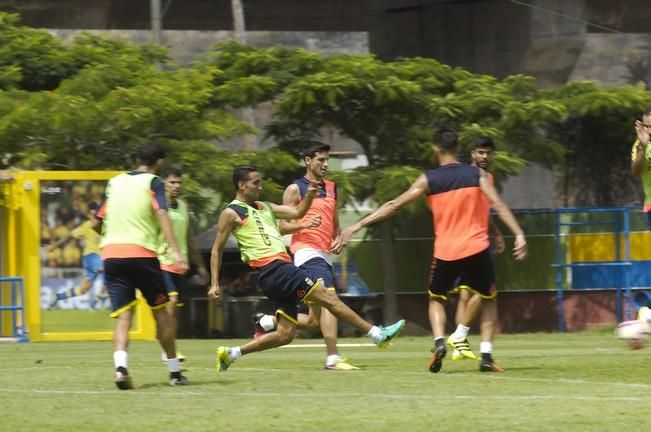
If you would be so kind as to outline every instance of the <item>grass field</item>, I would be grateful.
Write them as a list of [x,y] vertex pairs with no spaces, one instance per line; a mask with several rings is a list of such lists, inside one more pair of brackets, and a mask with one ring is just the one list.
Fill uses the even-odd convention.
[[[118,391],[113,384],[112,350],[109,342],[0,344],[0,431],[147,431],[402,431],[646,431],[651,413],[651,348],[632,352],[612,337],[612,330],[567,334],[501,335],[496,342],[496,360],[507,370],[501,374],[479,373],[476,361],[445,361],[440,374],[427,373],[430,339],[423,337],[399,337],[387,351],[371,347],[344,347],[340,350],[364,370],[338,373],[321,369],[324,353],[321,347],[288,347],[243,357],[222,375],[214,372],[214,350],[223,340],[182,340],[178,344],[189,359],[191,386],[175,388],[166,385],[167,374],[155,342],[132,342],[129,369],[137,388],[132,391]],[[296,344],[319,344],[319,339],[302,339]],[[367,339],[343,339],[340,343],[366,343]],[[470,337],[474,347],[478,346],[478,337]]]

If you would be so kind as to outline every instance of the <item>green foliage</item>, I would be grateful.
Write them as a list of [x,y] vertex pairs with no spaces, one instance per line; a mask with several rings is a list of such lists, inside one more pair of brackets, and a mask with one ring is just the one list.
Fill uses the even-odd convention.
[[548,137],[562,144],[566,153],[565,164],[560,171],[566,206],[601,206],[626,205],[639,199],[635,181],[631,179],[629,154],[632,143],[635,138],[634,121],[648,107],[649,95],[643,84],[606,87],[601,87],[592,82],[574,82],[558,88],[541,92],[546,97],[566,106],[567,115],[549,129]]

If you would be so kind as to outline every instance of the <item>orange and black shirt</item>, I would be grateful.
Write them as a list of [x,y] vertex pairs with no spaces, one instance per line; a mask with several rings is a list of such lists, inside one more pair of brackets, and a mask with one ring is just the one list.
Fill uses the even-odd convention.
[[446,261],[458,260],[479,253],[489,247],[489,240],[488,231],[490,204],[480,188],[480,169],[474,166],[458,163],[450,163],[429,171],[425,173],[429,187],[428,201],[432,212],[435,236],[434,249],[434,257]]

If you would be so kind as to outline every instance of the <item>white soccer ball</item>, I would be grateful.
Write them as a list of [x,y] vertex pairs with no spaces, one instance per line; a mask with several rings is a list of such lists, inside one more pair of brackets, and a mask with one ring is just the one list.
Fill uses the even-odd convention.
[[631,349],[639,349],[643,347],[645,343],[645,337],[648,332],[648,327],[645,322],[638,320],[633,320],[629,321],[625,321],[619,324],[618,325],[615,332],[617,338],[626,342]]

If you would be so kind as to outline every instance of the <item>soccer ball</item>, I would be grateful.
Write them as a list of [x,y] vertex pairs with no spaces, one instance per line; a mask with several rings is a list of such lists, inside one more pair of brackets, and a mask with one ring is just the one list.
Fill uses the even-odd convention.
[[615,332],[617,338],[626,342],[630,349],[639,349],[643,348],[645,344],[645,340],[644,338],[648,330],[645,322],[638,320],[633,320],[629,321],[625,321],[619,324],[618,325]]

